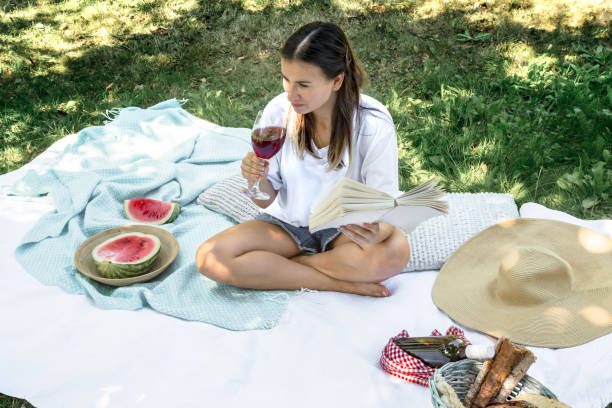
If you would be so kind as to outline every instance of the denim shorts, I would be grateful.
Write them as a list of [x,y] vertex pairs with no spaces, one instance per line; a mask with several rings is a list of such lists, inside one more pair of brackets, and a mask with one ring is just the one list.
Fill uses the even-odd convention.
[[261,212],[255,219],[279,226],[285,230],[294,240],[301,251],[310,254],[314,254],[326,251],[328,246],[341,232],[338,228],[330,228],[311,233],[307,227],[297,227],[283,221],[271,215]]

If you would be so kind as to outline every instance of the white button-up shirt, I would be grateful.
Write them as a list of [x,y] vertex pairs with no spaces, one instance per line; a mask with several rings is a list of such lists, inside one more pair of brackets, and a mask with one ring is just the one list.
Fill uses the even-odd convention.
[[[291,141],[297,136],[291,133],[291,124],[287,129],[288,133],[284,144],[279,152],[269,160],[269,168],[268,179],[278,194],[273,203],[263,211],[286,222],[296,226],[308,226],[311,206],[333,186],[341,177],[345,176],[395,196],[399,194],[398,173],[398,150],[395,128],[388,110],[374,98],[361,94],[360,99],[360,121],[353,120],[353,159],[348,167],[348,149],[345,150],[344,159],[345,166],[340,169],[329,170],[327,157],[328,146],[319,149],[313,144],[313,149],[321,159],[314,157],[306,151],[302,160],[298,155]],[[285,92],[270,100],[263,113],[278,111],[289,112],[290,105]],[[288,123],[293,123],[290,116]]]

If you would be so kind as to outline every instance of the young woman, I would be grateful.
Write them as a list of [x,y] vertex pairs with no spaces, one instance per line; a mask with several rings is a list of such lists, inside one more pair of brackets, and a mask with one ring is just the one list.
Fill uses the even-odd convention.
[[389,296],[391,292],[379,282],[399,273],[408,261],[410,253],[408,243],[401,231],[391,225],[382,223],[346,226],[322,230],[312,234],[308,230],[308,220],[311,206],[343,176],[351,178],[394,195],[398,193],[398,158],[396,134],[392,119],[385,107],[375,99],[359,93],[365,77],[342,30],[334,24],[316,22],[301,27],[285,43],[281,51],[281,71],[285,93],[279,95],[266,105],[265,111],[282,110],[288,115],[287,139],[280,152],[268,161],[259,159],[250,151],[242,161],[241,173],[251,184],[259,178],[261,190],[267,192],[271,197],[268,201],[252,200],[265,211],[255,220],[242,223],[219,233],[201,245],[196,254],[196,264],[201,273],[213,280],[244,288],[293,290],[304,288],[344,292],[377,297]]

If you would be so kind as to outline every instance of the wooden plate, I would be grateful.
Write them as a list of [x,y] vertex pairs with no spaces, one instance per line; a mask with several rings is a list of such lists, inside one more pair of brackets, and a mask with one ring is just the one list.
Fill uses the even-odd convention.
[[[179,248],[178,240],[169,232],[161,228],[145,225],[127,225],[109,229],[101,232],[89,238],[80,245],[74,256],[74,262],[78,271],[84,275],[96,281],[113,286],[124,286],[139,282],[144,282],[152,279],[165,270],[174,260],[178,254]],[[147,273],[137,276],[126,278],[104,278],[97,270],[92,255],[93,249],[102,242],[119,234],[137,232],[155,235],[160,239],[161,243],[160,254]]]

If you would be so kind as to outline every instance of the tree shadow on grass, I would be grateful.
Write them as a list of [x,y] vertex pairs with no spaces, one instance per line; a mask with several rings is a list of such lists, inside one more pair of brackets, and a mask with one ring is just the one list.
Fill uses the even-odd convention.
[[6,13],[13,12],[13,11],[30,7],[37,4],[36,0],[5,0],[0,7],[0,10]]
[[[412,109],[401,109],[401,103],[396,103],[395,119],[405,123],[408,129],[404,134],[412,151],[400,165],[405,180],[415,183],[423,179],[410,174],[438,175],[451,191],[480,191],[513,192],[519,204],[528,201],[540,201],[553,207],[562,205],[562,209],[583,217],[604,217],[612,214],[612,207],[607,203],[612,187],[593,181],[602,171],[590,170],[604,163],[604,173],[612,174],[612,162],[606,152],[612,150],[612,116],[606,108],[609,104],[608,90],[612,84],[612,56],[609,37],[598,39],[602,27],[591,22],[571,32],[564,31],[559,21],[553,31],[538,30],[513,22],[506,22],[503,26],[461,27],[470,13],[452,11],[439,14],[433,19],[421,19],[420,24],[436,26],[441,21],[453,22],[460,29],[447,35],[467,38],[460,31],[470,29],[469,37],[476,38],[478,33],[488,33],[492,40],[484,42],[472,40],[440,47],[436,38],[418,36],[420,43],[431,49],[421,69],[423,75],[409,94],[412,98],[404,98]],[[534,56],[530,64],[517,64],[510,54],[501,52],[495,43],[523,43]],[[565,193],[556,187],[557,181],[564,173],[570,173],[579,167],[582,181]],[[414,97],[427,103],[410,104]],[[446,53],[441,59],[435,55],[445,48]],[[469,72],[483,72],[483,77],[477,77]],[[517,66],[522,73],[512,73]],[[588,202],[600,204],[588,207]]]

